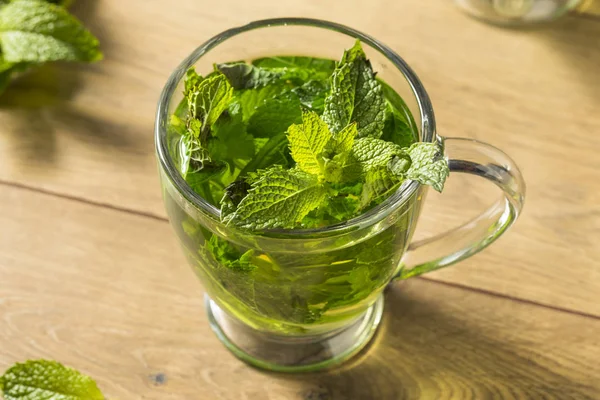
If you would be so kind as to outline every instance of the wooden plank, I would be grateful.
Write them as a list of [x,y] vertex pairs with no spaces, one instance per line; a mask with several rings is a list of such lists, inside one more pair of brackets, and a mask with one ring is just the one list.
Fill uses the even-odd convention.
[[[528,198],[523,218],[509,235],[488,251],[457,267],[436,273],[432,278],[471,286],[594,315],[600,315],[600,252],[593,240],[600,232],[600,187],[597,178],[600,137],[592,133],[600,130],[600,77],[596,71],[600,61],[600,21],[585,17],[568,17],[552,26],[537,30],[505,30],[477,22],[463,15],[449,1],[435,0],[426,8],[418,0],[329,3],[325,6],[318,0],[284,2],[266,0],[259,3],[223,0],[208,8],[196,1],[181,0],[173,10],[166,2],[104,0],[100,2],[76,3],[74,10],[102,40],[107,59],[97,65],[51,67],[23,79],[1,99],[0,122],[4,134],[0,146],[0,180],[164,217],[153,152],[153,117],[157,97],[169,73],[197,44],[220,31],[254,19],[285,15],[333,19],[371,34],[397,50],[417,71],[434,100],[440,135],[471,137],[490,142],[511,154],[521,166],[528,183]],[[434,195],[423,218],[422,235],[449,228],[462,218],[463,212],[471,214],[488,203],[487,189],[469,179],[453,178],[443,201]],[[475,197],[467,202],[465,192]]]
[[41,358],[56,359],[94,376],[108,399],[214,399],[223,400],[256,399],[276,400],[415,399],[423,398],[452,399],[504,398],[509,399],[593,399],[600,393],[600,344],[598,340],[599,319],[579,316],[416,279],[396,286],[386,294],[386,311],[383,326],[373,346],[355,362],[329,373],[296,376],[264,373],[247,366],[230,355],[211,332],[203,310],[201,286],[186,265],[167,223],[20,189],[0,189],[2,231],[0,240],[0,372],[16,361]]

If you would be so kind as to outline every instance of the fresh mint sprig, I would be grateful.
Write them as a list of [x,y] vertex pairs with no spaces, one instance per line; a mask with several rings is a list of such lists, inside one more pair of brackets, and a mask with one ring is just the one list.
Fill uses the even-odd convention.
[[182,157],[182,174],[195,191],[214,204],[215,195],[221,196],[221,218],[226,223],[253,230],[319,226],[323,223],[348,219],[388,197],[406,180],[414,180],[441,190],[449,171],[440,146],[432,143],[411,143],[412,119],[401,114],[397,107],[406,108],[401,98],[388,93],[391,89],[377,79],[361,46],[358,41],[337,63],[303,57],[279,57],[256,60],[251,64],[240,62],[215,65],[215,70],[204,78],[189,70],[185,84],[184,99],[174,114],[171,128],[180,131],[185,118],[185,129],[181,135]]
[[290,126],[288,136],[292,156],[296,163],[296,168],[286,171],[276,166],[261,172],[236,210],[230,207],[222,209],[224,221],[249,229],[256,230],[296,226],[312,211],[321,206],[326,194],[337,196],[341,191],[335,187],[339,183],[359,180],[364,184],[360,200],[345,201],[335,200],[329,202],[329,207],[342,204],[350,217],[375,202],[385,199],[407,179],[412,179],[424,184],[429,184],[441,191],[448,169],[437,145],[429,143],[416,143],[407,151],[393,143],[367,137],[354,140],[357,131],[355,123],[349,125],[334,137],[323,120],[314,112],[303,112],[303,123]]
[[[390,107],[383,96],[382,85],[377,81],[364,52],[358,42],[346,52],[332,73],[330,94],[326,97],[323,116],[308,110],[302,111],[302,121],[288,126],[287,135],[291,155],[296,166],[288,171],[277,166],[256,173],[246,190],[245,197],[235,207],[226,193],[223,199],[222,217],[225,222],[249,229],[292,228],[300,226],[312,226],[320,220],[325,220],[325,212],[336,220],[347,219],[390,196],[407,178],[431,186],[440,192],[448,173],[448,166],[437,143],[416,143],[407,148],[393,142],[379,139],[384,132],[386,118]],[[345,187],[360,187],[360,195],[344,191]],[[400,116],[392,115],[398,121]],[[237,196],[245,196],[238,191]]]

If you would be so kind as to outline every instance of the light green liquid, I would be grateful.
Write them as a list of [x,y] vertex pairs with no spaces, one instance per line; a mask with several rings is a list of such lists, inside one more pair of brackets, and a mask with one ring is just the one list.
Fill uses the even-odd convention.
[[[374,301],[393,276],[398,272],[400,261],[410,239],[420,204],[421,190],[392,215],[390,225],[361,236],[355,232],[338,237],[334,244],[311,251],[293,253],[283,247],[262,247],[256,242],[252,245],[236,237],[230,229],[222,226],[219,232],[196,220],[169,191],[165,190],[165,201],[170,219],[184,248],[186,255],[209,295],[219,306],[245,323],[257,329],[279,334],[316,334],[334,329],[361,315]],[[406,146],[417,140],[417,131],[413,119],[403,101],[390,87],[382,83],[389,110],[384,131],[384,139]],[[204,183],[201,188],[192,188],[216,207],[225,187],[248,171],[248,161],[238,160],[234,168]],[[172,157],[176,160],[180,159],[177,131],[173,129],[170,138]],[[284,136],[279,148],[287,150],[287,141]],[[248,263],[253,268],[243,268]]]

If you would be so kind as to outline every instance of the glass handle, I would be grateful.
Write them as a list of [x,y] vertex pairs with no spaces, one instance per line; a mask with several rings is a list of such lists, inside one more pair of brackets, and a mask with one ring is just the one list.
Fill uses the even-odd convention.
[[445,267],[467,258],[488,246],[504,233],[516,220],[522,210],[525,193],[525,184],[520,171],[512,159],[502,151],[488,144],[469,139],[459,138],[442,138],[451,173],[466,173],[481,177],[493,183],[503,191],[502,197],[488,209],[477,217],[461,226],[434,237],[414,242],[410,244],[403,260],[401,269],[395,279],[405,279]]

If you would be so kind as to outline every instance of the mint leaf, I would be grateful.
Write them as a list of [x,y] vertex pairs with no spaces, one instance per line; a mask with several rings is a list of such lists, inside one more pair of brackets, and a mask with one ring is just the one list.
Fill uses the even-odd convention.
[[374,168],[385,167],[395,156],[403,158],[409,157],[404,150],[399,146],[393,143],[384,141],[379,139],[370,138],[369,137],[356,139],[354,142],[349,160],[345,165],[345,169],[354,169],[358,166],[363,173],[365,173]]
[[329,89],[329,85],[327,81],[319,80],[311,80],[300,86],[291,90],[296,95],[303,106],[320,114],[324,111],[324,106],[325,98]]
[[236,167],[243,168],[246,164],[254,155],[254,144],[253,137],[246,133],[246,125],[242,122],[241,114],[223,113],[213,126],[212,135],[214,136],[209,140],[208,149],[211,160],[217,160],[222,163],[226,163],[232,171]]
[[288,137],[292,157],[296,162],[299,168],[308,173],[318,175],[322,175],[323,171],[323,160],[321,155],[327,144],[331,139],[331,135],[327,126],[323,120],[315,113],[311,111],[306,111],[302,113],[302,124],[297,124],[291,125],[288,129]]
[[342,153],[347,152],[351,150],[353,146],[355,138],[358,132],[356,123],[352,123],[345,128],[337,134],[334,140],[335,145],[334,150],[337,153]]
[[38,0],[14,0],[0,8],[0,43],[4,59],[10,62],[35,62],[39,63],[59,60],[92,62],[102,59],[102,54],[99,49],[99,42],[82,24],[63,7]]
[[353,218],[361,207],[361,194],[363,191],[363,183],[360,182],[353,185],[331,185],[331,187],[335,193],[335,195],[331,195],[324,203],[322,207],[323,216],[322,219],[330,224],[344,221]]
[[330,183],[337,183],[343,181],[343,157],[338,155],[332,159],[324,158],[323,169],[320,175],[321,178]]
[[228,167],[224,164],[219,164],[215,165],[211,164],[206,164],[202,169],[198,170],[188,171],[184,178],[189,185],[195,192],[199,194],[209,202],[214,203],[214,200],[209,192],[210,189],[209,182],[224,172]]
[[291,228],[299,224],[309,212],[319,206],[326,194],[326,190],[316,177],[298,169],[286,170],[275,167],[264,172],[259,180],[254,183],[233,214],[222,215],[223,220],[243,228],[258,230],[274,228]]
[[443,151],[437,143],[426,143],[420,142],[412,145],[408,150],[408,154],[410,155],[411,163],[410,167],[406,173],[406,178],[413,180],[426,185],[431,185],[437,192],[442,192],[445,181],[449,174],[449,169],[447,161],[443,157]]
[[195,88],[197,88],[200,83],[204,78],[197,73],[195,67],[191,67],[186,71],[186,75],[184,83],[184,96],[189,96]]
[[18,363],[6,371],[0,379],[0,387],[3,392],[5,400],[44,399],[67,400],[104,400],[104,397],[92,379],[70,368],[66,367],[55,361],[39,360]]
[[256,89],[248,89],[235,92],[235,102],[239,104],[245,121],[249,120],[257,109],[257,108],[261,106],[267,101],[290,91],[294,86],[286,82],[279,82],[274,84]]
[[282,56],[278,57],[272,57],[256,59],[252,61],[252,64],[258,67],[269,68],[295,68],[308,69],[314,71],[313,76],[317,79],[325,79],[329,78],[335,68],[335,61],[326,59],[307,57]]
[[331,91],[325,102],[325,107],[323,118],[334,135],[352,122],[356,122],[358,126],[358,137],[370,137],[377,138],[381,136],[384,125],[385,115],[385,101],[380,83],[376,79],[370,64],[367,60],[358,40],[354,47],[344,53],[341,61],[337,66],[331,77]]
[[206,243],[207,250],[211,253],[215,260],[224,266],[235,271],[246,272],[253,271],[256,267],[252,262],[252,256],[254,251],[250,250],[242,254],[235,246],[226,240],[214,234]]
[[411,167],[411,160],[407,153],[399,156],[397,155],[393,156],[391,160],[387,163],[387,169],[393,174],[400,177],[403,177],[408,169]]
[[195,72],[195,67],[190,67],[186,72],[186,76],[184,82],[184,90],[183,92],[184,96],[178,105],[173,113],[172,118],[176,117],[183,121],[186,117],[189,109],[188,98],[191,94],[194,89],[204,78]]
[[260,68],[241,62],[239,63],[230,63],[218,64],[215,66],[217,70],[224,74],[233,88],[238,89],[249,89],[266,86],[276,81],[282,77],[285,72],[284,70],[275,70]]
[[356,41],[353,47],[345,51],[341,58],[340,62],[337,66],[341,64],[350,63],[354,62],[358,60],[366,60],[366,55],[363,50],[359,40]]
[[400,113],[390,107],[386,111],[386,117],[383,132],[381,139],[387,141],[395,143],[402,147],[408,147],[416,141],[414,132]]
[[180,146],[179,153],[181,158],[180,163],[181,169],[181,173],[184,178],[190,173],[198,172],[204,168],[208,164],[212,162],[210,155],[204,144],[201,143],[200,133],[201,125],[199,121],[194,119],[188,122],[188,129],[182,137],[181,137],[179,145]]
[[199,132],[193,132],[196,137],[201,136],[200,144],[204,144],[211,127],[217,120],[221,114],[228,106],[233,95],[233,89],[223,74],[217,74],[200,81],[195,81],[193,86],[188,90],[187,95],[190,114],[190,118],[195,118],[201,122],[201,124]]
[[[285,166],[289,166],[288,157],[288,142],[286,134],[282,133],[271,138],[259,148],[256,154],[240,173],[240,176],[246,176],[248,173],[267,168],[274,165]],[[255,147],[259,143],[257,138],[255,141]]]
[[259,88],[282,81],[292,80],[297,84],[301,84],[311,79],[316,78],[324,79],[329,78],[321,73],[308,68],[288,67],[266,68],[248,64],[242,62],[232,63],[218,64],[214,67],[226,76],[233,87],[238,90]]
[[403,179],[391,173],[387,167],[378,167],[368,171],[365,177],[365,181],[361,198],[361,208],[367,207],[373,203],[378,203],[390,196],[393,192],[397,190]]
[[417,141],[418,135],[416,125],[408,107],[404,101],[389,85],[382,81],[378,80],[382,87],[384,96],[387,102],[385,122],[381,139],[395,143],[403,147],[408,147]]
[[300,105],[300,101],[295,97],[291,96],[285,96],[268,99],[262,105],[257,108],[248,121],[248,132],[255,137],[271,137],[281,133],[285,132],[290,125],[301,122],[302,116]]
[[[244,197],[247,195],[248,191],[251,187],[251,183],[254,182],[247,178],[245,179],[237,180],[228,185],[224,190],[224,195],[221,201],[221,204],[227,203],[227,207],[234,211]],[[224,213],[230,213],[228,210]]]

